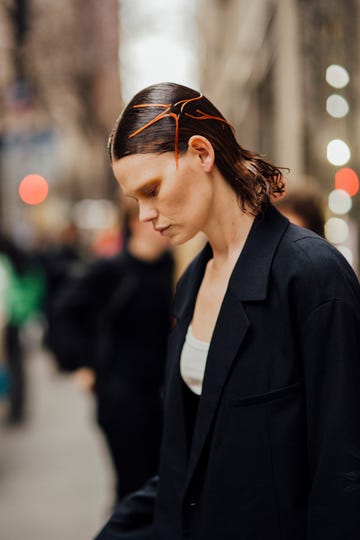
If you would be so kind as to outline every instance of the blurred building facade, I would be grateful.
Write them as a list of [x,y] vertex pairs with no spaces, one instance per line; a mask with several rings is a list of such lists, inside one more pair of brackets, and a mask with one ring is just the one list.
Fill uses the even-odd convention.
[[[0,53],[0,76],[1,160],[0,164],[1,226],[11,232],[22,223],[24,227],[35,219],[41,220],[40,213],[54,217],[58,210],[66,220],[66,209],[70,202],[84,197],[95,198],[106,197],[114,189],[106,149],[106,139],[112,124],[121,106],[120,83],[118,64],[119,27],[118,20],[119,9],[117,0],[102,2],[95,0],[63,0],[59,2],[36,0],[6,0],[0,7],[0,31],[2,38]],[[49,182],[49,197],[39,208],[27,208],[19,198],[17,190],[22,177],[30,173],[42,174]]]
[[[358,37],[360,21],[360,1],[310,0],[199,0],[199,9],[201,85],[203,92],[218,105],[235,127],[240,141],[245,147],[254,148],[266,155],[278,165],[289,167],[289,188],[315,184],[323,192],[325,200],[335,187],[335,175],[344,164],[359,174],[360,168],[359,135],[360,109],[360,49]],[[349,232],[347,238],[338,244],[352,259],[354,266],[358,266],[359,192],[352,198],[350,211],[339,215],[327,208],[328,217],[344,220]],[[345,66],[350,80],[345,87],[333,89],[324,78],[329,65]],[[344,141],[352,154],[346,162],[330,163],[327,154],[327,144],[334,139]],[[327,100],[333,93],[346,101],[350,109],[346,115],[334,117],[327,112]],[[351,247],[352,255],[347,252]]]
[[[141,70],[141,62],[151,59],[152,73],[157,74],[162,55],[148,51],[150,26],[158,38],[159,27],[172,28],[175,2],[171,10],[165,0],[135,1],[109,0],[102,2],[95,0],[4,0],[0,6],[0,65],[0,131],[1,142],[0,165],[0,224],[7,229],[26,228],[29,221],[49,222],[59,214],[63,220],[72,202],[84,199],[112,198],[116,187],[108,162],[105,145],[110,128],[122,105],[121,92],[134,69]],[[200,87],[205,94],[218,105],[235,127],[240,141],[246,147],[257,149],[279,165],[289,167],[289,188],[315,183],[327,198],[334,188],[336,175],[344,166],[352,169],[358,181],[360,166],[359,138],[360,118],[360,46],[357,37],[360,24],[360,0],[236,0],[197,0],[198,37],[192,36],[182,48],[183,32],[179,30],[177,47],[169,48],[170,63],[180,79],[180,67],[192,56],[198,59]],[[346,235],[334,242],[344,251],[351,249],[354,265],[358,266],[359,196],[357,192],[351,194],[348,210],[340,214],[329,206],[328,217],[341,221]],[[47,200],[36,208],[26,208],[18,197],[17,188],[22,177],[29,173],[40,173],[48,179],[50,188]],[[344,66],[350,79],[345,86],[333,88],[324,77],[330,65]],[[346,146],[349,156],[345,161],[330,161],[328,144],[333,141]],[[134,26],[138,41],[125,70],[119,71],[119,57],[134,37]],[[329,114],[328,101],[333,98],[348,107],[346,114]],[[176,2],[177,11],[193,25],[194,11]],[[141,37],[140,24],[147,33]]]

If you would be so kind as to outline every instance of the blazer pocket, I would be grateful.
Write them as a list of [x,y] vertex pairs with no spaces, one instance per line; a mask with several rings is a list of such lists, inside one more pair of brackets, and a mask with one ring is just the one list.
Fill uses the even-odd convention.
[[258,394],[249,396],[245,396],[241,398],[231,398],[231,405],[235,407],[249,406],[259,404],[266,403],[285,398],[292,395],[298,393],[301,387],[301,383],[299,382],[262,394]]

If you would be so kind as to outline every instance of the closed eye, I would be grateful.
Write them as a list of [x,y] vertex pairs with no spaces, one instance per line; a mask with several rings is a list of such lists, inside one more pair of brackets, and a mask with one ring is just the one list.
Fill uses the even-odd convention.
[[155,185],[147,186],[141,190],[143,195],[146,197],[148,197],[153,198],[157,196],[159,189],[159,185],[157,184]]

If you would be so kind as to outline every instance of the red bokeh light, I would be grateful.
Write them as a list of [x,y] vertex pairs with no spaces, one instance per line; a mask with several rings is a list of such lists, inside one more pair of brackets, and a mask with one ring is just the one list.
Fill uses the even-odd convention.
[[336,172],[335,177],[335,189],[340,189],[344,190],[351,196],[355,195],[359,190],[359,179],[357,173],[353,169],[349,168],[342,168]]
[[44,201],[48,194],[49,188],[48,183],[45,178],[40,175],[36,174],[29,174],[23,178],[19,186],[18,191],[21,200],[27,204],[32,205],[36,205]]

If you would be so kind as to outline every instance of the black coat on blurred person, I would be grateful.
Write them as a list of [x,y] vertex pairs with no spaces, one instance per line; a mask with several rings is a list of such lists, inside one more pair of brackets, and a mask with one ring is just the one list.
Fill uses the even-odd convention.
[[[59,233],[58,241],[41,252],[41,260],[43,268],[45,272],[47,291],[44,307],[44,314],[46,321],[46,325],[43,338],[44,344],[51,352],[56,343],[53,346],[53,335],[54,323],[53,318],[58,295],[71,280],[75,277],[82,274],[86,266],[86,261],[81,249],[78,231],[77,227],[73,223],[69,223]],[[55,332],[54,340],[58,334]]]
[[53,344],[59,365],[68,371],[86,367],[92,369],[95,377],[94,387],[97,406],[97,419],[105,437],[116,473],[116,500],[141,487],[148,478],[157,472],[162,422],[162,386],[167,337],[169,328],[169,311],[172,297],[173,259],[166,240],[152,230],[152,226],[141,224],[132,216],[138,222],[133,224],[130,239],[119,255],[110,258],[100,259],[91,264],[86,274],[69,284],[58,299],[54,317]]

